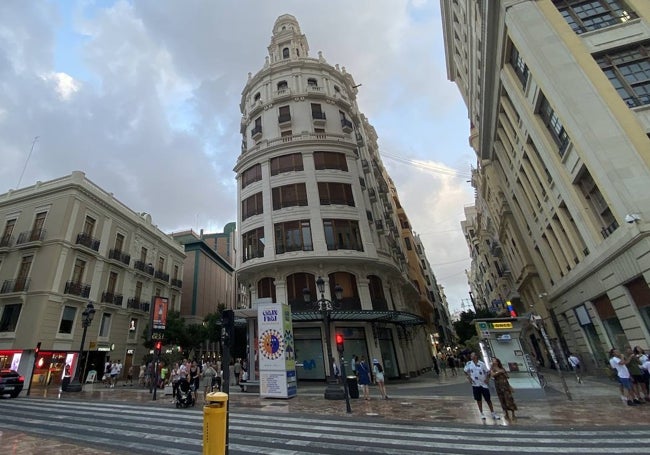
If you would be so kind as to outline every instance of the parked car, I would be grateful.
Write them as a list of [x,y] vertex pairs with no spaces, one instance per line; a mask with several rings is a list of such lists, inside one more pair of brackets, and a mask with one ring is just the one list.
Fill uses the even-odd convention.
[[19,395],[23,388],[24,384],[24,376],[19,375],[15,370],[7,369],[2,369],[0,372],[0,396],[8,394],[13,398],[15,398]]

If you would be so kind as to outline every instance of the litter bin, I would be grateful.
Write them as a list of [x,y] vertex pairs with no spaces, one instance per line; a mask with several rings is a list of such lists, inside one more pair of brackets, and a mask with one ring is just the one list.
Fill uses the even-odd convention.
[[349,376],[346,377],[347,381],[348,391],[350,398],[357,399],[359,398],[359,389],[358,384],[357,377],[353,375]]
[[226,451],[226,426],[227,410],[228,394],[221,392],[213,392],[206,395],[207,404],[203,408],[204,419],[203,420],[203,455],[225,455]]

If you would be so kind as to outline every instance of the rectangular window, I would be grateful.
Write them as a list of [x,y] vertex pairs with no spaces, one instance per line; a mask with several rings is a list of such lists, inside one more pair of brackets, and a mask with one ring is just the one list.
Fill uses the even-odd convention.
[[241,181],[242,189],[249,185],[262,179],[261,166],[260,164],[256,164],[242,173],[242,177]]
[[146,247],[141,247],[140,260],[141,262],[146,263],[148,251]]
[[291,121],[290,108],[289,106],[283,106],[279,107],[279,114],[278,121],[281,125],[283,123],[290,122]]
[[115,240],[114,249],[121,252],[123,250],[125,237],[121,234],[119,232],[116,236]]
[[22,257],[14,290],[16,292],[20,292],[26,290],[33,260],[33,255],[31,255]]
[[259,192],[243,200],[241,204],[242,221],[252,216],[262,214],[263,212],[263,193]]
[[107,292],[113,294],[115,293],[116,285],[117,287],[118,274],[114,272],[110,272],[108,281]]
[[529,71],[527,66],[521,57],[517,49],[512,45],[511,57],[510,62],[514,70],[522,85],[522,88],[525,90],[527,83],[528,75]]
[[553,0],[553,2],[566,21],[577,34],[581,34],[589,31],[596,30],[627,21],[638,16],[625,8],[622,0]]
[[159,257],[157,266],[157,270],[163,272],[164,272],[165,268],[165,260],[163,257]]
[[58,333],[63,334],[71,334],[74,320],[77,312],[77,308],[70,306],[65,306],[62,315],[58,331]]
[[412,246],[411,243],[410,238],[406,237],[405,236],[404,240],[407,250],[412,250]]
[[46,219],[47,212],[38,212],[35,217],[29,239],[31,241],[36,241],[42,238],[43,227]]
[[90,216],[86,216],[84,223],[83,233],[89,237],[93,236],[96,220]]
[[6,304],[3,309],[2,315],[0,318],[0,332],[15,332],[16,330],[18,320],[21,310],[22,304]]
[[315,103],[311,103],[311,106],[312,118],[316,120],[325,120],[326,118],[325,114],[322,110],[321,104]]
[[86,263],[86,262],[80,259],[76,259],[73,271],[72,282],[76,284],[80,284],[83,280]]
[[254,122],[254,126],[252,130],[251,131],[251,136],[253,139],[257,138],[261,138],[262,132],[262,124],[261,117],[257,117]]
[[265,242],[264,233],[264,228],[261,227],[242,234],[242,261],[244,262],[250,259],[261,257],[264,257],[264,246]]
[[174,265],[173,270],[173,279],[178,279],[179,271],[179,267],[178,265]]
[[292,251],[312,251],[313,247],[309,220],[301,220],[274,224],[275,234],[275,242],[276,254],[280,254]]
[[563,156],[569,143],[569,137],[562,124],[559,118],[544,95],[542,93],[538,114],[539,114],[552,137],[558,146],[558,152],[561,158]]
[[641,106],[650,104],[650,43],[646,43],[629,48],[613,50],[608,53],[595,57],[597,62],[616,90],[629,107]]
[[342,249],[363,251],[360,233],[357,221],[352,220],[332,219],[327,220],[323,220],[324,231],[328,250],[337,250]]
[[318,186],[320,201],[320,205],[346,205],[354,207],[355,205],[351,184],[349,184],[334,182],[318,182]]
[[0,247],[9,246],[10,244],[13,233],[17,219],[11,219],[7,220],[5,226],[2,237],[0,240]]
[[277,210],[288,207],[297,206],[307,206],[308,204],[306,192],[306,187],[304,183],[299,183],[272,188],[273,210]]
[[335,169],[343,171],[348,171],[346,155],[342,153],[332,152],[320,152],[316,151],[318,152],[314,152],[314,162],[316,170]]
[[141,300],[143,284],[141,281],[137,281],[136,283],[135,294],[135,299],[139,301]]
[[111,325],[111,317],[112,315],[108,313],[104,313],[103,315],[102,313],[102,318],[100,326],[99,337],[105,338],[109,337]]
[[301,153],[294,153],[273,158],[270,160],[271,174],[272,176],[287,172],[298,171],[304,171],[302,155]]

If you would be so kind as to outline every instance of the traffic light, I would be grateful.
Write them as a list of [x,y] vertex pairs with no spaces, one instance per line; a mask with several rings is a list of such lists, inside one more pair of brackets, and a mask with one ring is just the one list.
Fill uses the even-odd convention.
[[160,356],[162,348],[162,343],[161,341],[157,341],[155,344],[155,353]]
[[344,338],[342,334],[338,333],[336,335],[336,340],[337,350],[339,353],[343,353],[344,351]]
[[223,309],[222,312],[222,342],[225,347],[230,347],[232,342],[234,341],[234,310]]
[[41,342],[38,342],[35,349],[35,354],[38,355],[40,351],[41,346]]

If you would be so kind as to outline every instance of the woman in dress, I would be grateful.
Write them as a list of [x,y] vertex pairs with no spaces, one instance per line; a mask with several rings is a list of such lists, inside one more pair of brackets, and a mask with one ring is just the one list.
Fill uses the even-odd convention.
[[[508,378],[509,377],[501,362],[498,358],[493,357],[490,372],[490,376],[494,379],[496,391],[506,418],[511,418],[515,419],[515,413],[517,407],[512,394],[513,390],[509,383]],[[508,414],[509,410],[511,413],[511,417]]]
[[358,377],[358,382],[361,387],[363,391],[363,395],[365,400],[370,400],[369,394],[370,376],[370,368],[366,361],[363,355],[360,362],[356,365],[357,369]]

